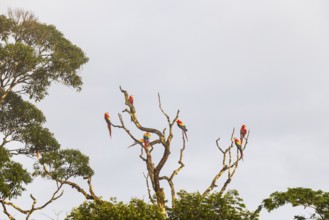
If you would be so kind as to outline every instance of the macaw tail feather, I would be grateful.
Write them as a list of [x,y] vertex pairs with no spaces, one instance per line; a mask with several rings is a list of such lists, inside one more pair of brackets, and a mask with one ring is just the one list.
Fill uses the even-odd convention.
[[243,141],[245,138],[245,134],[240,134],[240,137],[241,145],[243,145]]
[[240,147],[238,148],[241,154],[241,158],[243,161],[243,151]]
[[187,134],[185,130],[182,130],[183,136],[185,136],[185,137],[188,142],[188,139]]
[[138,142],[133,143],[132,145],[128,146],[128,148],[132,147],[138,144]]
[[108,128],[110,137],[110,139],[112,135],[111,124],[108,124]]

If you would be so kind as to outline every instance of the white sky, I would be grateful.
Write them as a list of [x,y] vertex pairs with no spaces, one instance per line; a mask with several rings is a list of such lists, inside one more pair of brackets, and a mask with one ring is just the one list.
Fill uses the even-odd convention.
[[[204,191],[220,168],[221,156],[214,142],[220,135],[223,145],[228,145],[233,127],[239,129],[243,122],[251,129],[249,144],[242,162],[229,188],[237,189],[251,211],[273,192],[299,186],[329,191],[328,162],[329,149],[327,142],[328,135],[329,89],[328,85],[329,55],[329,1],[286,0],[264,1],[260,0],[238,1],[207,0],[199,1],[183,1],[124,0],[116,1],[94,0],[49,1],[39,0],[20,1],[16,0],[3,0],[0,5],[0,12],[5,14],[8,8],[20,8],[33,11],[41,22],[54,25],[71,41],[84,50],[90,60],[81,71],[84,81],[83,92],[77,93],[72,89],[57,85],[52,86],[49,97],[37,104],[47,117],[47,124],[64,148],[76,148],[88,155],[95,174],[93,181],[96,193],[106,198],[116,197],[120,200],[129,201],[131,197],[148,198],[143,173],[147,169],[138,156],[139,148],[126,149],[133,142],[121,130],[114,130],[110,141],[103,117],[104,111],[109,111],[115,124],[119,123],[116,114],[124,109],[123,96],[119,89],[120,85],[134,95],[139,118],[143,125],[163,130],[166,120],[158,109],[157,93],[160,92],[164,109],[173,117],[180,108],[180,117],[187,124],[189,140],[184,161],[186,166],[176,179],[176,189],[185,189],[189,191]],[[61,211],[60,220],[75,206],[84,202],[81,195],[67,188],[65,196],[45,210],[35,214],[34,219],[45,219],[45,215],[55,218],[54,211]],[[28,207],[30,203],[29,194],[39,195],[42,199],[53,183],[37,180],[19,202]],[[286,207],[269,214],[263,210],[261,220],[291,219],[294,214],[306,213],[301,209]],[[176,141],[171,154],[172,159],[164,171],[177,166],[180,132],[176,129]],[[26,166],[33,162],[27,161]]]

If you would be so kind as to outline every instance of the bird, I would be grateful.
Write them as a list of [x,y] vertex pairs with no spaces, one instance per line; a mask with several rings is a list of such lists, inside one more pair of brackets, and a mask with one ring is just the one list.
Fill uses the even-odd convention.
[[104,117],[105,121],[106,121],[110,136],[111,137],[112,136],[111,125],[110,117],[108,112],[105,112]]
[[152,135],[148,132],[146,132],[143,137],[144,145],[145,147],[149,145],[149,140],[151,136]]
[[243,151],[242,147],[241,142],[238,138],[234,137],[234,141],[236,146],[240,152],[241,154],[241,158],[243,161]]
[[187,133],[186,132],[188,131],[185,125],[181,120],[177,119],[176,121],[179,128],[181,128],[185,136],[187,141],[188,141]]
[[[128,100],[130,107],[132,107],[134,102],[134,98],[133,95],[130,95],[128,98]],[[132,113],[131,120],[132,121],[133,121],[133,117],[136,117],[136,114],[134,108],[131,108],[131,113]]]
[[128,148],[129,148],[136,145],[140,143],[144,143],[144,147],[147,147],[149,144],[149,140],[151,136],[152,135],[148,132],[147,132],[143,135],[143,139],[139,139],[139,140],[134,142],[132,145],[128,146]]
[[132,145],[128,146],[128,148],[129,148],[136,145],[140,143],[144,143],[144,139],[139,139],[139,140],[134,142]]
[[128,99],[129,102],[132,106],[134,101],[133,95],[130,95]]
[[243,143],[243,139],[244,139],[247,132],[246,126],[247,125],[243,124],[240,130],[240,140],[242,145]]

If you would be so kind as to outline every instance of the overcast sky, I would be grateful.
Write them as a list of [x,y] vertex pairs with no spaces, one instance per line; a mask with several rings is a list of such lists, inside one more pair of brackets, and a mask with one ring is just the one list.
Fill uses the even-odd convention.
[[[139,159],[139,148],[126,149],[133,142],[122,130],[114,130],[111,141],[103,118],[104,112],[109,111],[115,124],[119,124],[116,114],[124,109],[123,96],[119,89],[120,85],[135,97],[135,104],[140,122],[145,126],[163,129],[166,121],[158,108],[157,93],[160,92],[163,107],[172,118],[180,109],[180,119],[184,121],[188,129],[189,140],[184,158],[185,167],[175,179],[176,189],[185,189],[189,191],[204,191],[220,168],[222,156],[216,147],[215,140],[220,136],[224,147],[230,143],[230,136],[233,128],[239,129],[244,122],[251,130],[249,144],[244,154],[245,158],[229,186],[230,189],[237,189],[250,210],[256,209],[263,199],[275,191],[282,191],[290,187],[307,187],[329,191],[328,161],[329,107],[329,24],[329,1],[281,0],[269,1],[257,0],[241,1],[205,0],[199,1],[183,0],[179,1],[129,0],[112,1],[62,0],[53,1],[35,0],[24,1],[14,0],[1,0],[0,11],[3,15],[10,8],[19,8],[33,11],[41,22],[54,25],[72,42],[80,47],[90,59],[80,72],[84,80],[83,90],[79,93],[60,85],[52,85],[49,96],[37,105],[47,116],[47,124],[64,148],[76,148],[89,156],[91,165],[95,172],[93,182],[96,193],[104,198],[116,197],[120,200],[129,201],[131,197],[148,198],[143,174],[146,170],[145,164]],[[45,215],[55,218],[54,212],[62,211],[60,219],[74,207],[82,203],[84,199],[79,193],[67,188],[64,197],[47,208],[34,215],[34,219],[45,219]],[[45,195],[54,184],[49,181],[35,181],[19,202],[28,207],[31,201],[28,195],[32,193],[46,199]],[[264,210],[261,214],[261,220],[292,219],[292,215],[307,213],[302,209],[293,209],[286,207],[269,214]],[[177,167],[181,132],[175,128],[175,140],[170,159],[164,171]],[[131,128],[130,120],[126,116],[126,122]],[[34,161],[26,161],[26,167]]]

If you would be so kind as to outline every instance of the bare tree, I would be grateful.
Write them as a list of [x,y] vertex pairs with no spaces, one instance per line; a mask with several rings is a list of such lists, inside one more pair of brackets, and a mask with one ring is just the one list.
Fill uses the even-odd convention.
[[[171,152],[171,144],[174,136],[173,131],[173,127],[179,116],[179,109],[173,119],[171,119],[162,107],[160,96],[158,93],[159,108],[167,122],[167,127],[161,130],[144,126],[138,120],[135,107],[132,102],[128,101],[130,96],[127,91],[119,87],[124,96],[126,108],[122,111],[130,116],[131,120],[137,129],[143,132],[147,132],[153,134],[156,138],[147,145],[133,134],[126,126],[122,116],[119,112],[118,116],[120,121],[120,125],[116,125],[111,122],[111,126],[124,130],[133,141],[141,147],[141,152],[139,156],[146,165],[147,172],[144,176],[146,180],[146,184],[150,201],[157,204],[165,216],[166,214],[166,210],[165,206],[166,196],[162,184],[162,180],[166,181],[170,187],[172,206],[175,206],[176,194],[174,181],[174,177],[183,169],[185,165],[183,161],[184,151],[186,147],[186,136],[184,136],[184,132],[182,129],[182,142],[178,162],[178,167],[172,171],[171,175],[167,176],[162,174],[161,172],[167,161]],[[218,185],[215,184],[219,178],[225,173],[227,173],[227,179],[221,189],[221,193],[223,193],[235,173],[242,155],[237,151],[235,159],[233,158],[232,149],[234,149],[233,140],[234,131],[233,129],[231,145],[224,150],[219,145],[219,139],[215,142],[223,155],[223,161],[222,166],[223,166],[214,178],[210,186],[205,191],[202,196],[205,196]],[[162,145],[163,153],[159,161],[154,161],[152,152],[155,145]],[[155,195],[156,201],[152,198],[151,189],[152,189]],[[244,150],[247,144],[248,136],[247,137],[242,150]]]

